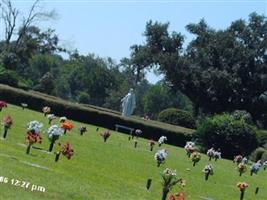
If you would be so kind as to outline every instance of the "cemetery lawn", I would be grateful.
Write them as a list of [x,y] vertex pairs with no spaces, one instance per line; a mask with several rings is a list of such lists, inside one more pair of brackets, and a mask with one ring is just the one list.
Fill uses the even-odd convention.
[[[46,131],[49,126],[48,121],[43,114],[27,109],[23,110],[19,107],[11,105],[0,113],[1,121],[6,114],[10,114],[13,119],[13,124],[8,133],[6,140],[0,139],[0,176],[8,177],[8,183],[0,183],[0,200],[102,200],[106,199],[111,200],[161,200],[162,184],[161,172],[166,168],[176,169],[178,176],[186,180],[186,186],[182,189],[177,186],[174,187],[169,194],[184,190],[187,200],[209,199],[220,200],[239,200],[240,193],[236,186],[237,182],[244,181],[250,184],[245,193],[245,200],[267,200],[267,170],[260,169],[257,175],[250,176],[248,171],[240,177],[236,169],[236,165],[227,160],[212,161],[214,168],[214,175],[210,177],[208,181],[204,181],[204,174],[202,171],[205,165],[209,163],[207,157],[203,154],[201,161],[193,168],[192,163],[187,157],[184,149],[173,146],[165,145],[161,148],[166,148],[169,154],[166,163],[162,165],[158,168],[154,159],[154,153],[160,148],[156,145],[153,152],[149,151],[148,141],[144,139],[139,139],[137,148],[135,150],[133,141],[128,141],[127,135],[112,131],[111,137],[104,144],[103,139],[100,135],[105,129],[101,128],[97,133],[95,125],[87,125],[88,132],[81,137],[78,130],[82,124],[78,122],[74,122],[74,129],[60,138],[59,142],[65,142],[69,141],[72,145],[75,153],[71,160],[61,156],[56,164],[54,160],[55,154],[36,149],[32,149],[30,155],[26,155],[25,137],[26,135],[26,125],[29,121],[38,120],[44,124],[42,131],[43,142],[33,146],[47,150],[49,146],[49,142]],[[30,183],[28,188],[22,188],[22,182],[18,183],[20,186],[14,186],[16,179],[20,181],[25,181]],[[146,190],[146,182],[148,178],[152,178],[152,185],[149,191]],[[35,186],[40,186],[45,188],[45,192],[38,191],[30,191]],[[255,195],[255,188],[259,186],[259,193]],[[1,130],[0,137],[3,138],[3,128],[1,125]],[[53,123],[58,123],[58,117]]]

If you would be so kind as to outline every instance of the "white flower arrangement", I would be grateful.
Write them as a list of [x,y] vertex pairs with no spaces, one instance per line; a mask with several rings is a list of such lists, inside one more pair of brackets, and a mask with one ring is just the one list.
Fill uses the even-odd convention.
[[167,142],[167,137],[165,136],[161,136],[158,141],[159,144],[164,144],[165,142],[166,140]]
[[52,120],[56,118],[57,117],[53,114],[48,114],[47,117],[49,120]]
[[203,170],[203,171],[205,174],[208,173],[211,175],[213,175],[213,166],[210,164],[209,164],[205,166]]
[[41,129],[43,126],[44,125],[36,120],[32,121],[27,124],[27,130],[30,131],[34,130],[35,133],[40,133],[41,131]]
[[160,150],[158,150],[155,154],[154,156],[155,160],[160,161],[162,162],[166,160],[168,154],[166,150],[164,149]]
[[64,116],[62,117],[60,117],[59,120],[60,122],[64,122],[68,119]]
[[221,159],[221,152],[217,151],[214,151],[214,155],[215,159]]
[[215,151],[213,147],[209,149],[208,148],[207,155],[207,156],[212,157],[214,156],[215,152]]
[[185,150],[192,148],[196,147],[195,146],[195,143],[190,141],[187,141],[185,147],[184,146]]
[[169,168],[166,168],[163,172],[163,174],[173,176],[177,176],[176,171],[177,170],[173,170]]
[[62,129],[57,125],[53,125],[47,130],[48,136],[51,140],[53,136],[61,136],[63,133]]

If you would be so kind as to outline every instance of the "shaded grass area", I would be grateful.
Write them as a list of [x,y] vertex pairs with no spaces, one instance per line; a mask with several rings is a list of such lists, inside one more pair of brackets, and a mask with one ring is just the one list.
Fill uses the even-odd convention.
[[[60,138],[60,142],[71,142],[75,152],[73,158],[69,160],[62,156],[57,164],[54,161],[54,154],[32,148],[31,155],[26,155],[26,147],[24,146],[26,133],[26,124],[32,120],[38,120],[44,123],[43,134],[43,143],[34,145],[45,150],[49,148],[49,143],[46,131],[48,127],[48,120],[40,113],[33,111],[27,109],[23,110],[19,107],[11,105],[0,113],[1,120],[5,114],[10,114],[13,118],[14,124],[9,132],[6,140],[0,140],[0,175],[9,178],[9,183],[0,183],[0,199],[11,200],[62,200],[66,200],[70,199],[79,200],[101,200],[105,199],[114,200],[154,200],[161,199],[161,192],[162,190],[160,173],[167,167],[176,169],[178,176],[186,179],[187,183],[186,187],[182,189],[177,186],[173,188],[172,192],[184,191],[186,195],[187,199],[198,200],[196,199],[210,198],[218,200],[230,200],[239,199],[239,191],[236,187],[237,181],[246,181],[249,185],[245,195],[245,199],[250,200],[263,200],[267,199],[267,171],[260,170],[258,174],[251,177],[247,171],[242,177],[239,177],[235,164],[227,160],[211,161],[214,166],[214,176],[211,176],[208,181],[204,180],[203,168],[209,162],[206,156],[202,154],[202,160],[198,163],[196,167],[192,167],[192,163],[187,157],[183,149],[165,144],[162,148],[166,148],[169,154],[166,163],[158,168],[154,159],[154,153],[160,148],[156,146],[153,152],[149,151],[148,141],[144,139],[138,139],[138,148],[134,148],[133,140],[129,141],[127,135],[116,132],[112,132],[111,136],[105,144],[102,138],[99,134],[106,129],[102,128],[97,133],[96,126],[91,125],[87,125],[88,131],[84,136],[80,136],[78,130],[82,123],[74,122],[74,129],[70,132]],[[10,184],[11,179],[16,179],[29,182],[32,184],[45,187],[45,192],[32,191],[21,187],[17,187]],[[151,190],[147,191],[145,187],[148,178],[152,178],[152,185]],[[45,168],[29,166],[29,163],[35,164]],[[258,195],[254,194],[256,187],[260,187]],[[0,137],[2,137],[3,129],[1,129]],[[58,123],[58,118],[53,122]]]

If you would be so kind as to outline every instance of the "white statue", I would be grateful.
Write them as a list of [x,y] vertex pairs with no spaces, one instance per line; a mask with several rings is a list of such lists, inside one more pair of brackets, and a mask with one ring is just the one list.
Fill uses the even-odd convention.
[[128,94],[121,100],[122,104],[122,116],[129,117],[133,112],[136,106],[135,95],[133,92],[133,89],[131,88]]

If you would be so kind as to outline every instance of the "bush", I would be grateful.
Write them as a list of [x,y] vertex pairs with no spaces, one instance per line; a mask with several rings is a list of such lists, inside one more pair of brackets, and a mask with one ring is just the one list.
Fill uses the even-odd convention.
[[258,145],[256,133],[256,128],[248,124],[243,120],[239,120],[235,119],[232,115],[228,114],[223,114],[221,115],[215,115],[214,117],[204,120],[197,130],[196,135],[205,148],[207,149],[213,146],[222,150],[222,155],[228,158],[232,159],[236,154],[249,155]]
[[262,159],[263,154],[266,153],[267,153],[267,152],[264,148],[260,147],[256,149],[251,153],[250,158],[250,160],[254,161],[255,162],[256,162],[261,159]]
[[194,128],[196,127],[196,123],[194,119],[190,113],[185,111],[174,108],[169,108],[160,112],[158,118],[159,121],[175,125],[183,126],[189,128]]
[[6,84],[8,85],[17,87],[18,85],[18,77],[16,73],[16,72],[9,70],[6,69],[0,66],[0,83]]
[[244,110],[235,110],[232,114],[232,115],[234,118],[234,119],[238,120],[242,120],[247,123],[252,125],[254,124],[253,121],[252,117],[250,113]]
[[81,92],[78,97],[78,102],[81,103],[85,104],[89,104],[90,100],[90,95],[89,94],[85,92]]
[[34,110],[41,111],[43,106],[49,106],[52,110],[55,115],[60,116],[65,116],[70,119],[79,121],[85,123],[89,123],[97,126],[101,126],[110,129],[114,129],[116,124],[128,126],[136,129],[138,128],[143,131],[143,136],[148,139],[152,139],[156,140],[163,135],[167,136],[169,144],[184,146],[186,141],[191,140],[194,130],[181,127],[167,125],[163,123],[157,122],[151,120],[147,121],[139,120],[135,119],[135,117],[127,118],[123,118],[120,113],[115,111],[95,106],[77,104],[68,102],[56,97],[41,93],[33,91],[29,92],[19,89],[14,88],[4,85],[0,84],[0,96],[5,98],[1,100],[4,100],[12,104],[19,105],[23,102],[28,104],[28,108]]
[[263,161],[267,161],[267,151],[265,151],[262,155],[261,160]]
[[257,136],[259,143],[260,146],[265,146],[267,143],[267,131],[263,130],[258,130],[257,132]]

